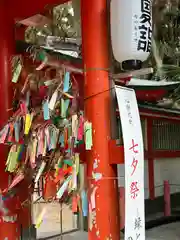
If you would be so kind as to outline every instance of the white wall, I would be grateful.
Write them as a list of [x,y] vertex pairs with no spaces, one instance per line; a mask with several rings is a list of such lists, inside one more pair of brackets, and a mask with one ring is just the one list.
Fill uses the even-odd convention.
[[[168,180],[170,184],[171,193],[180,192],[180,162],[180,158],[173,158],[171,159],[159,159],[154,161],[155,177],[155,196],[162,196],[163,194],[163,182],[164,180]],[[179,185],[179,186],[175,186],[175,185]]]
[[[155,195],[156,197],[161,196],[163,196],[163,184],[164,180],[168,180],[170,184],[171,193],[180,192],[180,158],[175,158],[171,159],[162,159],[154,160],[154,168],[155,180],[154,178],[155,186]],[[145,198],[146,199],[150,198],[149,197],[149,187],[148,168],[148,161],[145,160],[144,169]],[[124,164],[120,164],[119,166],[118,164],[118,186],[125,186],[124,171]]]

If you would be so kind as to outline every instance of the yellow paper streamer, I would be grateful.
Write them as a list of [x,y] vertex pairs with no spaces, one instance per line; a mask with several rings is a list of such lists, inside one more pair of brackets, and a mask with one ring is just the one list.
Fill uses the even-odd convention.
[[10,172],[14,172],[18,164],[18,158],[20,150],[21,149],[20,146],[12,145],[11,149],[10,149],[6,164],[7,168],[6,166],[6,170]]
[[41,225],[43,221],[43,218],[46,212],[46,208],[47,207],[43,208],[42,212],[40,213],[37,219],[36,223],[35,228],[39,228]]
[[79,157],[79,153],[75,153],[74,162],[75,160],[76,170],[76,174],[80,173],[79,172],[79,165],[80,161]]
[[27,135],[29,134],[29,131],[31,127],[32,120],[32,116],[28,113],[27,115],[26,113],[25,123],[25,127],[24,134]]

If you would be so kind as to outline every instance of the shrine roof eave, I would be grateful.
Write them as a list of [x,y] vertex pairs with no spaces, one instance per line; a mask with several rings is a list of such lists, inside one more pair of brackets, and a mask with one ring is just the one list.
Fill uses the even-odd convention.
[[[177,120],[180,121],[180,109],[166,108],[155,105],[157,104],[145,103],[140,103],[138,102],[139,111],[141,116],[152,118],[165,118],[173,120]],[[117,116],[119,116],[119,110],[117,107],[116,112]]]
[[180,109],[166,108],[158,106],[155,104],[145,103],[147,104],[138,103],[138,106],[140,110],[141,115],[150,116],[148,117],[153,117],[155,116],[160,118],[164,116],[164,118],[168,118],[178,120],[180,121]]
[[67,0],[32,0],[29,2],[22,0],[9,0],[8,5],[8,11],[12,11],[10,13],[12,17],[16,20],[21,20],[29,17],[39,13],[42,13],[48,10],[48,9],[57,5],[63,4],[64,3],[69,1]]

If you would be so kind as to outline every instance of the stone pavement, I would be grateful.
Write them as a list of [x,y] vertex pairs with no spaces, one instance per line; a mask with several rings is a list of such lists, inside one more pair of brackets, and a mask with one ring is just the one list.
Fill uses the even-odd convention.
[[[180,222],[176,222],[178,223],[173,223],[154,228],[146,232],[146,240],[180,240]],[[52,238],[52,240],[88,240],[87,233],[81,232],[77,232],[75,233],[69,234],[60,238],[61,237]],[[123,237],[120,239],[123,240]]]
[[160,240],[158,239],[167,240],[180,240],[180,222],[175,222],[177,223],[173,223],[166,225],[165,225],[155,228],[152,229],[147,231],[146,239],[149,240]]
[[38,239],[42,239],[46,237],[56,235],[60,233],[62,227],[62,232],[65,232],[73,230],[77,228],[77,221],[73,215],[72,216],[72,211],[65,205],[64,207],[63,205],[62,218],[61,220],[60,214],[60,210],[61,208],[59,203],[50,203],[46,204],[42,202],[33,205],[33,219],[34,219],[33,223],[36,224],[37,219],[39,215],[44,207],[46,209],[46,213],[44,217],[43,218],[43,222],[40,227],[40,228],[37,229],[37,237]]
[[[47,209],[47,213],[45,217],[44,221],[40,228],[38,230],[38,235],[37,233],[39,239],[43,239],[48,236],[56,235],[60,233],[61,226],[60,221],[61,223],[60,216],[60,205],[56,203],[47,204],[41,203],[34,206],[34,218],[36,219],[38,215],[45,206]],[[146,232],[146,240],[180,240],[180,222],[175,222],[177,223],[173,223],[154,228]],[[77,228],[77,225],[75,220],[73,219],[71,210],[69,208],[65,207],[63,208],[62,221],[62,230],[63,232],[70,231]],[[62,238],[58,237],[50,238],[53,240],[88,240],[87,233],[83,232],[75,232],[67,235],[64,235]],[[156,214],[156,217],[160,217],[161,215]],[[122,235],[121,240],[123,240],[123,236]],[[152,216],[152,219],[154,219],[154,216]],[[151,218],[150,216],[149,221]]]

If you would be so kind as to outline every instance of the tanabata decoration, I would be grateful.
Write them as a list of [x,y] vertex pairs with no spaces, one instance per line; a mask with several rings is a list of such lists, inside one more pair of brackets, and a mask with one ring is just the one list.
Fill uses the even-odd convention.
[[[85,143],[86,150],[91,150],[93,144],[92,139],[92,124],[84,119],[83,113],[78,106],[78,100],[79,92],[78,85],[72,73],[63,70],[55,69],[56,73],[52,79],[41,78],[38,70],[34,73],[30,73],[19,90],[19,82],[18,78],[22,69],[23,63],[18,63],[22,65],[17,67],[17,72],[12,81],[18,89],[20,93],[16,98],[16,106],[13,114],[9,120],[0,132],[0,143],[10,145],[10,148],[6,163],[6,171],[12,175],[12,180],[8,188],[3,190],[3,196],[8,195],[10,191],[18,187],[21,181],[27,179],[32,187],[36,185],[40,182],[44,184],[43,192],[42,196],[45,201],[54,201],[54,200],[67,202],[67,196],[71,196],[72,204],[72,210],[75,214],[81,208],[85,217],[87,214],[87,206],[86,193],[78,191],[78,178],[80,163],[79,145]],[[39,227],[45,214],[44,210],[37,222],[36,227]],[[82,202],[82,207],[79,206],[79,202]]]

